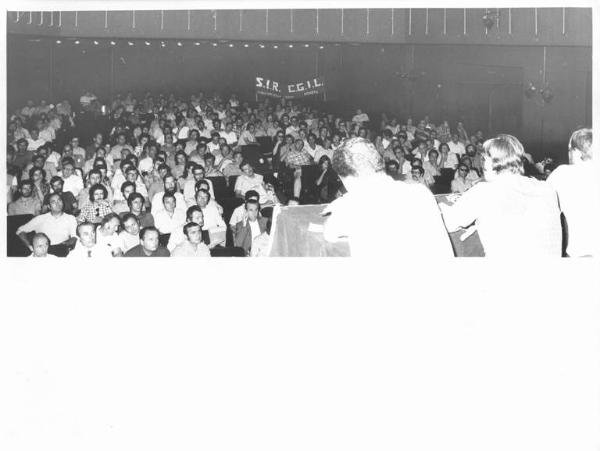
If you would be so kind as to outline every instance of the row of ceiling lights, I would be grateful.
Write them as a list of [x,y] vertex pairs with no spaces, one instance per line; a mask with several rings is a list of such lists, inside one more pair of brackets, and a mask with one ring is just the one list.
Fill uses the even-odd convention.
[[[236,45],[232,43],[223,43],[221,44],[232,48]],[[128,46],[135,46],[135,41],[127,41]],[[116,46],[118,42],[110,40],[109,42],[111,46]],[[166,47],[167,45],[166,41],[161,41],[160,44],[161,47]],[[182,41],[177,41],[176,45],[180,47],[184,45]],[[149,41],[144,41],[145,46],[150,46],[153,44]],[[79,45],[82,42],[79,40],[72,41],[75,45]],[[95,45],[99,45],[100,43],[97,39],[91,42]],[[267,45],[261,43],[257,46],[264,49]],[[203,44],[197,41],[193,43],[196,47]],[[212,42],[212,47],[217,47],[219,44],[216,42]],[[244,43],[242,46],[246,48],[250,47],[250,44]],[[279,48],[279,44],[273,44],[272,47],[276,49]],[[309,44],[303,44],[303,47],[308,48],[312,46]],[[56,40],[56,44],[61,44],[64,42],[61,40]],[[288,44],[288,48],[294,48],[294,44]],[[325,47],[322,45],[318,45],[319,49],[323,49]]]

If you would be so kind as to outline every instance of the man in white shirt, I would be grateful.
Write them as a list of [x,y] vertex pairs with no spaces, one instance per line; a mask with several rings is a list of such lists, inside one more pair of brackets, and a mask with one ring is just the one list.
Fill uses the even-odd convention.
[[569,144],[569,165],[561,165],[550,174],[547,181],[557,192],[559,200],[560,208],[565,218],[568,238],[566,253],[571,257],[592,256],[597,255],[599,248],[599,242],[598,235],[600,230],[598,209],[600,205],[600,196],[598,190],[597,177],[592,158],[592,129],[581,129],[574,132],[571,136]]
[[49,212],[35,217],[27,223],[21,226],[17,229],[16,234],[21,240],[26,247],[33,251],[32,246],[28,241],[26,235],[31,232],[44,233],[50,240],[51,247],[50,252],[54,253],[53,250],[57,246],[71,247],[76,241],[76,229],[77,223],[74,216],[64,213],[64,205],[60,194],[53,193],[48,196],[47,200],[50,210]]
[[247,161],[242,161],[239,168],[242,170],[243,174],[236,179],[234,191],[237,196],[243,198],[248,190],[254,190],[258,192],[261,198],[261,201],[266,202],[267,198],[267,194],[262,175],[256,174],[251,164]]
[[359,125],[359,126],[363,126],[364,123],[369,121],[369,116],[365,113],[363,113],[361,109],[357,109],[355,114],[352,119],[352,122]]
[[31,138],[27,139],[28,146],[27,144],[27,150],[30,151],[37,151],[37,149],[45,144],[46,142],[44,139],[39,136],[39,131],[35,129],[32,129],[30,133]]
[[221,137],[224,138],[229,146],[233,147],[237,146],[238,138],[237,134],[233,131],[233,125],[230,121],[225,124],[225,131],[220,134]]
[[[324,231],[325,239],[332,242],[347,239],[352,257],[375,258],[385,258],[394,257],[408,260],[415,259],[447,258],[454,256],[449,237],[444,225],[435,199],[429,190],[420,184],[398,183],[385,174],[383,158],[371,142],[362,138],[351,138],[335,151],[332,165],[347,189],[347,193],[327,206],[324,213],[331,213],[325,224]],[[383,243],[380,238],[383,228],[394,231]],[[365,206],[369,207],[369,215],[361,220],[359,212],[364,211]]]
[[522,158],[524,153],[523,145],[514,137],[509,135],[500,135],[484,143],[484,172],[485,182],[478,183],[469,189],[452,205],[440,204],[446,225],[449,231],[456,231],[462,228],[468,228],[475,223],[486,256],[511,258],[526,257],[561,257],[562,235],[558,202],[555,190],[547,183],[523,176]]
[[317,139],[315,135],[311,133],[308,136],[307,141],[307,145],[305,146],[305,150],[309,153],[315,162],[318,162],[318,159],[316,157],[317,154],[321,155],[324,151],[323,147],[317,144]]
[[83,222],[77,226],[76,230],[78,238],[76,245],[68,254],[68,258],[89,258],[94,257],[107,258],[111,258],[112,254],[109,246],[96,244],[96,225],[88,222]]
[[186,206],[185,199],[181,193],[177,191],[177,182],[174,176],[169,174],[164,177],[163,182],[163,190],[154,194],[151,203],[151,212],[152,216],[156,217],[156,213],[164,208],[163,203],[163,197],[165,193],[169,193],[175,195],[176,205],[176,209],[181,210],[185,216]]
[[209,192],[204,189],[200,189],[196,194],[196,203],[202,210],[204,221],[203,230],[214,231],[214,229],[220,229],[224,231],[226,230],[226,225],[219,211],[216,203],[212,200]]
[[[247,217],[246,207],[245,203],[235,208],[230,219],[229,224],[230,230],[234,231],[236,224],[243,220]],[[260,197],[258,193],[254,190],[250,190],[245,193],[245,202],[252,199],[258,201]]]
[[154,215],[155,225],[161,234],[171,234],[178,228],[185,224],[185,212],[180,209],[176,209],[176,201],[174,193],[165,192],[162,198],[163,208],[157,211],[156,215]]
[[447,142],[450,152],[451,152],[459,156],[459,157],[465,154],[465,145],[461,142],[459,140],[458,134],[454,133],[453,133],[451,137],[451,140]]
[[63,190],[65,192],[69,191],[77,198],[79,194],[84,188],[83,181],[74,171],[74,162],[70,159],[64,159],[62,165],[62,172],[58,174],[64,181]]

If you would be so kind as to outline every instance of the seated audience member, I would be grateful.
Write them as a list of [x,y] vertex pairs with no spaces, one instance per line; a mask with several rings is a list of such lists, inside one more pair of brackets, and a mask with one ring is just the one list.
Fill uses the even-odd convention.
[[293,196],[300,198],[302,187],[302,166],[309,165],[313,163],[312,157],[310,155],[304,148],[304,143],[301,139],[297,139],[294,144],[294,148],[287,153],[282,161],[293,173],[294,182],[293,183]]
[[96,241],[98,246],[107,246],[114,257],[119,257],[123,255],[124,251],[122,248],[122,241],[119,237],[118,232],[121,225],[121,221],[119,215],[115,213],[110,213],[103,218],[96,230]]
[[459,141],[459,137],[457,133],[452,133],[451,138],[451,140],[447,142],[448,147],[449,149],[449,153],[453,153],[459,157],[460,157],[465,154],[466,150],[465,149],[465,145],[461,142]]
[[403,180],[403,177],[399,170],[399,166],[398,161],[394,160],[390,160],[385,163],[385,170],[386,174],[395,180]]
[[[186,223],[193,222],[197,224],[202,228],[204,224],[202,209],[198,205],[193,205],[187,209],[186,214]],[[179,227],[172,232],[169,238],[167,245],[167,249],[171,252],[181,243],[186,240],[186,238],[183,232],[183,227]],[[203,240],[205,243],[209,243],[210,239],[207,231],[202,231]]]
[[232,232],[235,230],[235,226],[241,221],[247,218],[247,213],[246,209],[245,202],[252,199],[258,201],[259,201],[259,194],[254,190],[250,190],[245,193],[244,199],[244,204],[240,205],[234,209],[229,222],[229,227]]
[[440,175],[440,167],[438,161],[439,156],[438,152],[434,149],[433,149],[428,152],[428,159],[423,162],[424,177],[425,181],[428,186],[432,186],[435,182],[435,177]]
[[31,152],[37,151],[40,147],[47,143],[46,142],[43,138],[39,136],[39,131],[36,129],[32,129],[30,133],[30,137],[27,141],[27,150]]
[[210,250],[202,240],[202,226],[194,222],[188,222],[183,227],[183,234],[185,235],[185,239],[175,247],[171,254],[172,257],[211,257]]
[[71,148],[74,162],[76,167],[83,167],[86,160],[86,150],[79,146],[79,137],[72,137],[70,143]]
[[154,219],[153,215],[145,210],[145,202],[144,198],[141,194],[137,193],[133,193],[129,195],[128,201],[129,210],[137,219],[139,223],[140,228],[150,227],[154,227]]
[[269,219],[266,224],[266,229],[258,236],[253,239],[252,244],[250,251],[250,257],[268,257],[270,249],[271,243],[271,238],[270,234],[271,230],[271,222]]
[[455,231],[475,224],[486,255],[512,258],[516,256],[551,257],[561,257],[561,242],[562,236],[559,207],[556,194],[552,187],[545,182],[523,176],[523,146],[515,137],[508,135],[500,135],[495,138],[487,140],[484,144],[484,157],[483,161],[485,182],[480,182],[468,190],[451,206],[440,204],[446,225],[449,231]]
[[566,252],[569,257],[595,256],[599,250],[598,230],[600,230],[598,209],[600,204],[597,181],[597,177],[592,158],[592,130],[585,128],[574,131],[569,141],[569,164],[561,165],[553,171],[546,180],[557,192],[561,211],[565,218],[568,238]]
[[226,225],[219,211],[216,203],[212,200],[209,192],[204,189],[200,189],[196,194],[196,204],[202,209],[204,224],[202,229],[214,233],[224,231],[226,230]]
[[32,239],[32,253],[30,257],[38,258],[43,257],[50,257],[55,258],[56,256],[48,253],[50,245],[50,240],[46,234],[42,233],[35,233]]
[[246,201],[245,205],[247,217],[236,224],[234,232],[234,246],[243,248],[247,255],[249,255],[252,246],[253,240],[265,232],[268,219],[261,217],[259,217],[260,207],[258,202],[253,199]]
[[70,191],[76,198],[83,189],[83,180],[79,176],[74,173],[75,165],[72,159],[63,159],[62,164],[62,171],[58,175],[62,178],[64,183],[63,188],[64,191]]
[[207,153],[204,157],[204,167],[206,175],[204,176],[209,177],[222,177],[223,175],[220,171],[215,168],[215,157],[213,154],[209,154]]
[[162,209],[157,210],[155,217],[154,215],[155,226],[159,231],[161,235],[168,235],[185,223],[185,213],[182,213],[182,210],[175,207],[177,202],[174,194],[165,192],[162,199],[163,205]]
[[449,144],[445,143],[441,143],[438,149],[440,157],[439,167],[446,169],[451,169],[455,170],[459,163],[459,156],[450,150]]
[[89,200],[91,187],[101,183],[107,191],[108,195],[107,200],[112,203],[112,191],[110,188],[109,184],[104,181],[102,172],[99,168],[94,168],[87,174],[86,183],[86,187],[79,193],[78,200],[78,205],[79,211]]
[[90,187],[89,193],[89,200],[84,204],[78,217],[77,218],[78,223],[89,222],[95,224],[99,224],[102,220],[103,217],[112,212],[111,205],[107,198],[108,194],[106,187],[101,184],[97,184]]
[[169,257],[170,253],[167,249],[159,244],[159,231],[154,227],[145,227],[140,232],[140,244],[128,250],[124,257]]
[[128,199],[131,194],[136,192],[136,184],[130,181],[125,181],[121,186],[120,191],[122,195],[123,200],[114,200],[113,202],[112,209],[114,213],[119,214],[129,212],[129,208]]
[[254,190],[258,192],[262,202],[267,200],[267,194],[262,175],[256,174],[251,164],[247,161],[243,161],[240,166],[243,172],[236,180],[234,191],[236,195],[241,198],[244,198],[245,194],[248,190]]
[[[68,214],[75,214],[79,209],[78,201],[70,191],[64,192],[63,187],[64,183],[61,177],[55,175],[50,181],[50,193],[56,193],[60,195],[63,201],[64,208],[64,212]],[[46,212],[49,204],[45,201],[44,203],[46,207],[42,209],[42,212]]]
[[32,246],[27,239],[27,233],[34,232],[43,233],[49,237],[50,241],[50,248],[49,252],[57,256],[66,256],[69,250],[74,244],[77,238],[76,233],[77,222],[74,216],[64,213],[63,208],[63,202],[59,194],[54,193],[48,197],[48,201],[50,208],[49,212],[35,217],[27,223],[21,226],[17,229],[16,233],[26,247],[32,250]]
[[226,160],[221,163],[220,169],[225,177],[238,176],[242,175],[243,173],[240,166],[243,161],[242,153],[239,151],[234,151],[232,155],[232,161],[225,164]]
[[[472,167],[472,159],[466,155],[461,158],[460,164],[467,166],[468,170],[466,177],[467,180],[474,184],[481,179],[479,171]],[[458,173],[455,173],[455,178],[458,177]]]
[[153,199],[156,193],[160,192],[164,190],[164,178],[170,173],[170,169],[168,165],[164,163],[160,163],[152,173],[148,177],[147,183],[148,189],[148,199]]
[[[385,174],[383,159],[372,143],[362,138],[351,138],[335,151],[332,165],[347,190],[343,196],[335,200],[325,208],[324,213],[330,213],[324,225],[324,236],[327,241],[335,242],[344,239],[348,240],[351,256],[377,258],[395,256],[406,258],[447,258],[453,256],[452,246],[434,197],[429,190],[419,184],[397,183]],[[376,227],[393,227],[394,236],[411,238],[406,240],[391,238],[382,243],[377,239],[381,230]],[[363,210],[365,205],[369,205],[369,221],[361,221],[356,219],[356,212]],[[410,221],[406,216],[406,211],[410,211]]]
[[[135,167],[131,166],[126,168],[125,177],[125,181],[132,182],[135,186],[135,191],[141,194],[148,201],[148,192],[146,187],[138,171]],[[115,189],[114,196],[114,200],[126,200],[123,195],[122,188],[122,183],[117,191]]]
[[29,172],[29,178],[33,183],[33,197],[43,202],[45,198],[50,192],[50,187],[46,180],[46,174],[45,170],[38,167],[33,167]]
[[69,253],[68,257],[71,258],[93,257],[108,258],[112,257],[110,250],[106,245],[99,245],[96,241],[96,226],[98,225],[88,222],[83,222],[78,225],[76,230],[77,232],[78,239],[74,248]]
[[158,211],[164,209],[163,198],[164,194],[172,194],[175,198],[176,204],[176,208],[185,215],[186,205],[183,194],[177,191],[177,182],[174,175],[168,174],[163,180],[163,191],[157,193],[153,196],[151,206],[151,212],[155,219]]
[[460,163],[456,171],[455,178],[451,182],[451,193],[463,193],[473,186],[473,182],[466,177],[469,171],[468,166],[462,163]]
[[183,196],[187,207],[191,206],[196,204],[195,199],[197,189],[196,187],[200,181],[205,181],[208,185],[210,194],[214,199],[214,192],[213,185],[211,181],[205,179],[205,170],[202,166],[198,165],[194,165],[191,170],[192,174],[192,178],[186,181],[183,187]]
[[317,201],[320,203],[328,203],[337,198],[339,193],[343,188],[342,184],[334,170],[332,168],[330,159],[326,156],[322,156],[318,163],[321,172],[315,182],[317,190]]
[[123,225],[123,230],[118,234],[119,240],[118,246],[121,250],[123,254],[140,243],[139,233],[140,231],[140,226],[138,218],[132,213],[127,213],[122,216],[121,221]]
[[23,215],[31,215],[36,216],[40,214],[42,206],[42,202],[38,198],[33,196],[34,183],[30,180],[23,180],[19,185],[17,195],[14,201],[8,204],[8,216]]

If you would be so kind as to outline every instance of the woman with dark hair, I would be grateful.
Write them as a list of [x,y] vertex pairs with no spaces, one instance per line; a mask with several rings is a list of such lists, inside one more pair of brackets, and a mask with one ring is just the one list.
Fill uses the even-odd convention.
[[187,154],[183,151],[178,151],[175,155],[174,160],[175,164],[172,169],[172,175],[177,179],[183,177],[186,172],[186,168],[188,165],[188,161]]
[[89,222],[96,224],[100,223],[105,216],[113,212],[108,197],[108,192],[106,188],[103,184],[99,183],[90,187],[89,192],[89,199],[83,206],[77,219],[78,223]]
[[317,203],[329,203],[338,197],[338,193],[343,187],[341,181],[331,165],[331,159],[325,155],[319,159],[318,164],[321,172],[315,183],[317,190]]
[[44,169],[37,167],[32,167],[29,172],[29,178],[33,183],[33,193],[32,197],[38,199],[42,204],[50,191],[50,187],[48,182],[46,180],[46,172]]
[[185,151],[186,156],[188,156],[193,152],[197,150],[199,142],[200,135],[197,129],[192,129],[189,133],[188,138],[185,144],[184,153]]

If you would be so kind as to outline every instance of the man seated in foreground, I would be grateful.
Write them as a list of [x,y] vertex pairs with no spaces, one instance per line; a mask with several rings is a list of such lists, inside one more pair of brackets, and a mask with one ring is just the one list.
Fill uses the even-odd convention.
[[77,239],[76,229],[77,222],[74,216],[67,214],[63,212],[63,202],[61,197],[58,193],[54,193],[47,197],[50,211],[35,217],[27,223],[18,228],[16,233],[23,243],[29,250],[33,251],[33,248],[27,239],[27,233],[34,232],[43,233],[50,238],[50,247],[49,252],[57,256],[66,256],[69,250],[75,243]]
[[469,189],[452,205],[440,204],[446,225],[449,231],[455,231],[475,224],[486,255],[513,258],[517,256],[538,257],[561,257],[562,234],[557,196],[553,188],[546,182],[523,176],[523,145],[512,135],[500,135],[495,138],[487,140],[484,144],[483,168],[485,181],[476,184]]
[[266,231],[268,219],[259,216],[260,207],[258,200],[251,199],[245,202],[245,206],[247,217],[236,224],[234,232],[234,245],[237,247],[242,247],[248,256],[249,255],[252,247],[253,240]]
[[32,242],[32,246],[33,250],[30,256],[36,258],[50,257],[55,258],[56,256],[48,253],[50,245],[50,241],[47,235],[43,233],[36,233],[33,237]]
[[183,232],[186,239],[175,247],[171,255],[173,257],[211,257],[209,249],[202,241],[202,229],[201,225],[194,222],[189,222],[183,226]]
[[[325,208],[323,214],[330,214],[325,223],[324,230],[325,239],[332,242],[347,239],[349,244],[351,256],[356,257],[379,258],[393,256],[422,259],[447,258],[454,255],[448,234],[444,226],[435,198],[425,186],[418,184],[398,183],[384,173],[384,159],[371,142],[362,138],[352,138],[345,141],[343,145],[334,152],[333,166],[347,189],[347,193],[335,200]],[[367,204],[370,211],[369,222],[357,219],[357,212],[363,211]],[[394,231],[384,242],[379,238],[386,227]]]
[[125,257],[169,257],[170,253],[166,248],[159,245],[159,231],[154,227],[144,227],[140,233],[140,244],[132,248],[125,253]]
[[77,233],[78,239],[76,245],[69,253],[68,258],[89,258],[94,257],[111,258],[112,254],[109,247],[105,245],[98,245],[96,239],[96,224],[89,222],[82,222],[77,227]]

